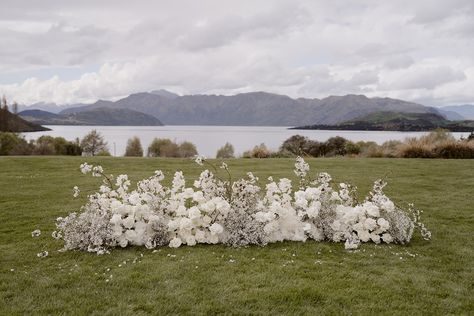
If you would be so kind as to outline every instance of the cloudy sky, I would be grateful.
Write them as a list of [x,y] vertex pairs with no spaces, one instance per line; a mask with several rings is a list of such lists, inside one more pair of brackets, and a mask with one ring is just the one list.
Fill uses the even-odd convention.
[[298,97],[323,97],[350,93],[399,98],[431,105],[474,103],[474,0],[406,0],[302,1],[258,0],[172,1],[86,0],[77,1],[55,0],[0,0],[0,93],[24,105],[42,101],[61,103],[93,102],[98,99],[116,99],[132,93],[164,88],[181,94],[231,94],[260,90]]

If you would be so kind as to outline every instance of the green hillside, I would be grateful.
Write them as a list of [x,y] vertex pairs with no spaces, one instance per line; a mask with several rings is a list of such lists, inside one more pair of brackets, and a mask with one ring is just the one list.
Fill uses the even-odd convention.
[[453,132],[469,132],[474,131],[474,121],[451,121],[436,113],[414,113],[392,112],[376,112],[355,119],[346,121],[342,123],[333,125],[313,125],[298,127],[294,129],[309,129],[332,130],[360,130],[383,131],[428,131],[440,128],[446,129]]
[[10,112],[7,109],[3,108],[0,111],[0,132],[15,132],[13,133],[25,132],[46,131],[51,130],[40,125],[26,120]]

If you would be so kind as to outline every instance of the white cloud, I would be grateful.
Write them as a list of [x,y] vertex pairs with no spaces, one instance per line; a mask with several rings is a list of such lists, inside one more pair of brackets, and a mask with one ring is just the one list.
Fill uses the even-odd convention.
[[409,68],[391,72],[388,76],[387,80],[382,84],[382,88],[399,90],[410,89],[422,89],[431,90],[448,83],[465,80],[466,76],[462,70],[454,69],[448,66],[414,66]]
[[[0,54],[0,93],[26,104],[42,101],[62,103],[90,102],[99,99],[114,99],[134,92],[166,88],[182,93],[215,93],[230,94],[247,91],[264,90],[299,97],[324,97],[331,94],[364,93],[370,96],[388,96],[432,104],[463,103],[474,102],[473,78],[474,60],[474,24],[472,18],[474,3],[469,0],[437,1],[428,0],[362,1],[250,1],[143,1],[132,3],[126,0],[84,1],[78,2],[54,0],[33,1],[19,0],[5,0],[5,9],[0,12],[0,36],[2,43]],[[71,78],[70,73],[78,73],[77,78]],[[37,73],[44,74],[35,79]]]

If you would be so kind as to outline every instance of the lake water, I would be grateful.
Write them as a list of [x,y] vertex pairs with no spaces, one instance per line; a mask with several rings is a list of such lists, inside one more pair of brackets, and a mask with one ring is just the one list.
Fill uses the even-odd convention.
[[[388,140],[403,140],[407,137],[419,137],[427,132],[403,132],[381,131],[342,131],[310,130],[290,130],[286,127],[228,126],[45,126],[53,130],[44,132],[24,133],[26,139],[36,139],[44,134],[56,137],[61,136],[68,140],[73,140],[77,137],[81,138],[94,129],[101,133],[107,141],[110,152],[116,156],[122,156],[125,152],[127,140],[134,136],[139,137],[145,152],[147,147],[155,137],[162,138],[168,138],[177,142],[189,141],[195,144],[200,154],[209,157],[215,157],[216,151],[227,142],[234,145],[236,156],[264,142],[268,148],[275,150],[289,137],[297,134],[306,136],[313,140],[324,141],[333,136],[341,136],[352,141],[373,141],[380,144]],[[467,137],[468,133],[452,133],[457,138],[463,136]]]

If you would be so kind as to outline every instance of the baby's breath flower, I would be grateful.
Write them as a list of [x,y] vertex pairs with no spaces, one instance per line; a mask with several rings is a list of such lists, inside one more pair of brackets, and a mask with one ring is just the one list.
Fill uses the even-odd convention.
[[47,257],[49,255],[48,251],[43,251],[38,253],[37,252],[37,257],[42,258]]
[[94,166],[87,164],[86,162],[80,165],[80,169],[83,174],[86,174],[92,171],[92,167]]
[[55,231],[52,232],[52,237],[57,240],[61,239],[62,237],[62,236],[61,232]]
[[76,198],[78,197],[80,193],[80,188],[79,190],[78,186],[74,186],[73,189],[73,197]]
[[305,178],[309,170],[310,169],[308,164],[304,161],[304,159],[298,156],[296,159],[295,167],[294,172],[297,176],[301,178]]
[[203,166],[203,162],[204,162],[206,158],[204,156],[198,155],[197,157],[196,155],[195,161],[198,165]]
[[94,166],[92,169],[92,176],[95,177],[101,177],[103,175],[103,171],[104,171],[102,167],[102,166],[97,165],[99,166]]

